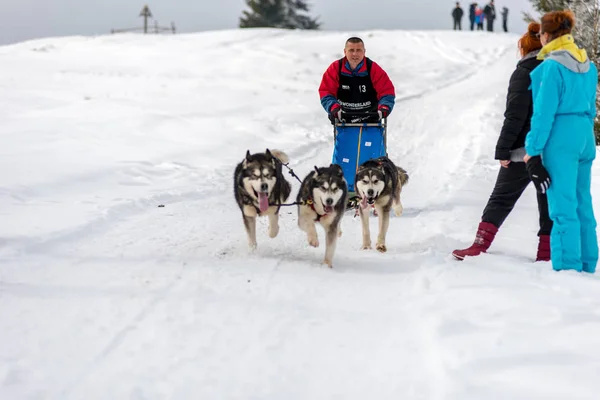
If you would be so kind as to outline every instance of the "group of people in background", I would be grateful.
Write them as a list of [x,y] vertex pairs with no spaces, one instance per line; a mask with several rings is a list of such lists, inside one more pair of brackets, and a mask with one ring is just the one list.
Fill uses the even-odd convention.
[[[469,10],[470,31],[476,30],[484,30],[484,20],[486,23],[486,30],[490,32],[494,32],[494,22],[497,17],[496,8],[493,0],[492,0],[482,9],[477,2],[470,3]],[[453,18],[454,26],[454,30],[462,30],[462,21],[464,14],[464,12],[458,1],[451,14]],[[507,24],[509,11],[507,7],[503,7],[501,13],[503,24],[503,28],[504,32],[508,32],[508,28]]]

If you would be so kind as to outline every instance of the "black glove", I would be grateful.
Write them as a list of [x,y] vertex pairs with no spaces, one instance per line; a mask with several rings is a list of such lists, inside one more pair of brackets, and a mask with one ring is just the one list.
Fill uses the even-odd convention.
[[389,107],[388,107],[384,105],[381,105],[378,107],[379,119],[381,119],[385,118],[389,115],[390,111]]
[[331,107],[329,114],[329,119],[333,122],[335,122],[335,120],[341,121],[341,112],[342,110],[340,105],[336,103]]
[[527,171],[531,180],[534,184],[537,191],[542,194],[545,194],[550,185],[551,181],[550,177],[547,171],[543,165],[542,161],[540,156],[532,156],[526,164]]

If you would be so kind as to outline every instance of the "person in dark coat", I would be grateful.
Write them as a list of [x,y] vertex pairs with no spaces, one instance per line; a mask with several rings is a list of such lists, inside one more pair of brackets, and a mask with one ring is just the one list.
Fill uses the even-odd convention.
[[[519,41],[519,47],[522,57],[511,77],[508,90],[504,123],[496,146],[495,157],[501,165],[494,189],[484,210],[476,235],[475,241],[469,248],[456,250],[452,253],[455,258],[461,260],[468,256],[476,256],[488,250],[498,230],[503,223],[530,182],[530,178],[523,159],[525,139],[530,129],[533,106],[532,94],[529,88],[531,84],[530,73],[542,62],[536,58],[542,46],[539,35],[541,24],[533,22],[529,24],[528,31]],[[549,215],[547,198],[546,194],[537,193],[537,198],[539,214],[539,241],[536,261],[550,261],[550,235],[552,227],[552,222]]]
[[477,5],[479,5],[475,2],[470,4],[469,10],[470,30],[473,31],[475,27],[476,19],[476,13]]
[[502,11],[503,27],[504,32],[508,32],[508,28],[507,24],[508,18],[509,9],[507,7],[503,7]]
[[490,3],[485,6],[484,11],[485,18],[487,22],[487,31],[492,32],[493,32],[493,27],[494,21],[496,18],[496,11],[494,3],[494,0],[491,0]]
[[456,6],[453,10],[452,12],[452,16],[454,21],[454,30],[462,30],[462,20],[464,13],[463,9],[460,7],[460,3],[456,1]]

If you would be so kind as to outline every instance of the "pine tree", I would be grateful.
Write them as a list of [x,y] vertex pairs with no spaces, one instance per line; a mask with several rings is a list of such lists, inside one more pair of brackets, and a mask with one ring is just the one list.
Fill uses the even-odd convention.
[[309,11],[309,6],[305,0],[245,0],[251,11],[244,11],[239,24],[240,28],[266,27],[290,29],[319,29],[320,25],[317,21],[304,14]]
[[[535,10],[541,14],[543,14],[552,11],[563,10],[569,8],[569,4],[571,3],[571,0],[529,0]],[[524,14],[526,22],[540,20],[527,13]]]
[[[570,9],[574,12],[576,19],[576,23],[573,31],[573,35],[578,45],[586,49],[589,59],[598,67],[600,67],[600,0],[571,0]],[[596,144],[600,144],[600,116],[597,115],[595,121],[595,128]],[[600,110],[600,84],[597,89],[597,109]]]
[[251,11],[243,11],[242,17],[240,19],[240,28],[271,27],[278,28],[282,28],[285,22],[286,12],[284,5],[284,0],[245,0]]
[[287,15],[286,17],[287,27],[291,29],[310,29],[312,30],[319,29],[320,25],[315,18],[313,19],[306,15],[302,15],[301,13],[309,13],[309,6],[305,0],[285,0],[286,5],[287,9]]

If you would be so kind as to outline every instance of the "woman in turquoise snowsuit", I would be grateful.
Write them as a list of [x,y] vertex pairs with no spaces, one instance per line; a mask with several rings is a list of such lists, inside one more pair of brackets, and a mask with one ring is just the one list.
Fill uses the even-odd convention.
[[526,138],[525,148],[527,153],[525,160],[537,189],[543,191],[547,188],[550,217],[554,223],[550,239],[552,267],[556,270],[572,270],[594,273],[598,259],[598,246],[591,194],[591,167],[596,155],[595,139],[593,129],[596,112],[596,91],[598,83],[598,72],[596,66],[590,62],[585,51],[576,46],[570,34],[575,22],[573,14],[568,11],[557,11],[545,15],[542,19],[541,40],[544,46],[537,57],[544,60],[530,75],[532,81],[533,113],[531,129]]

